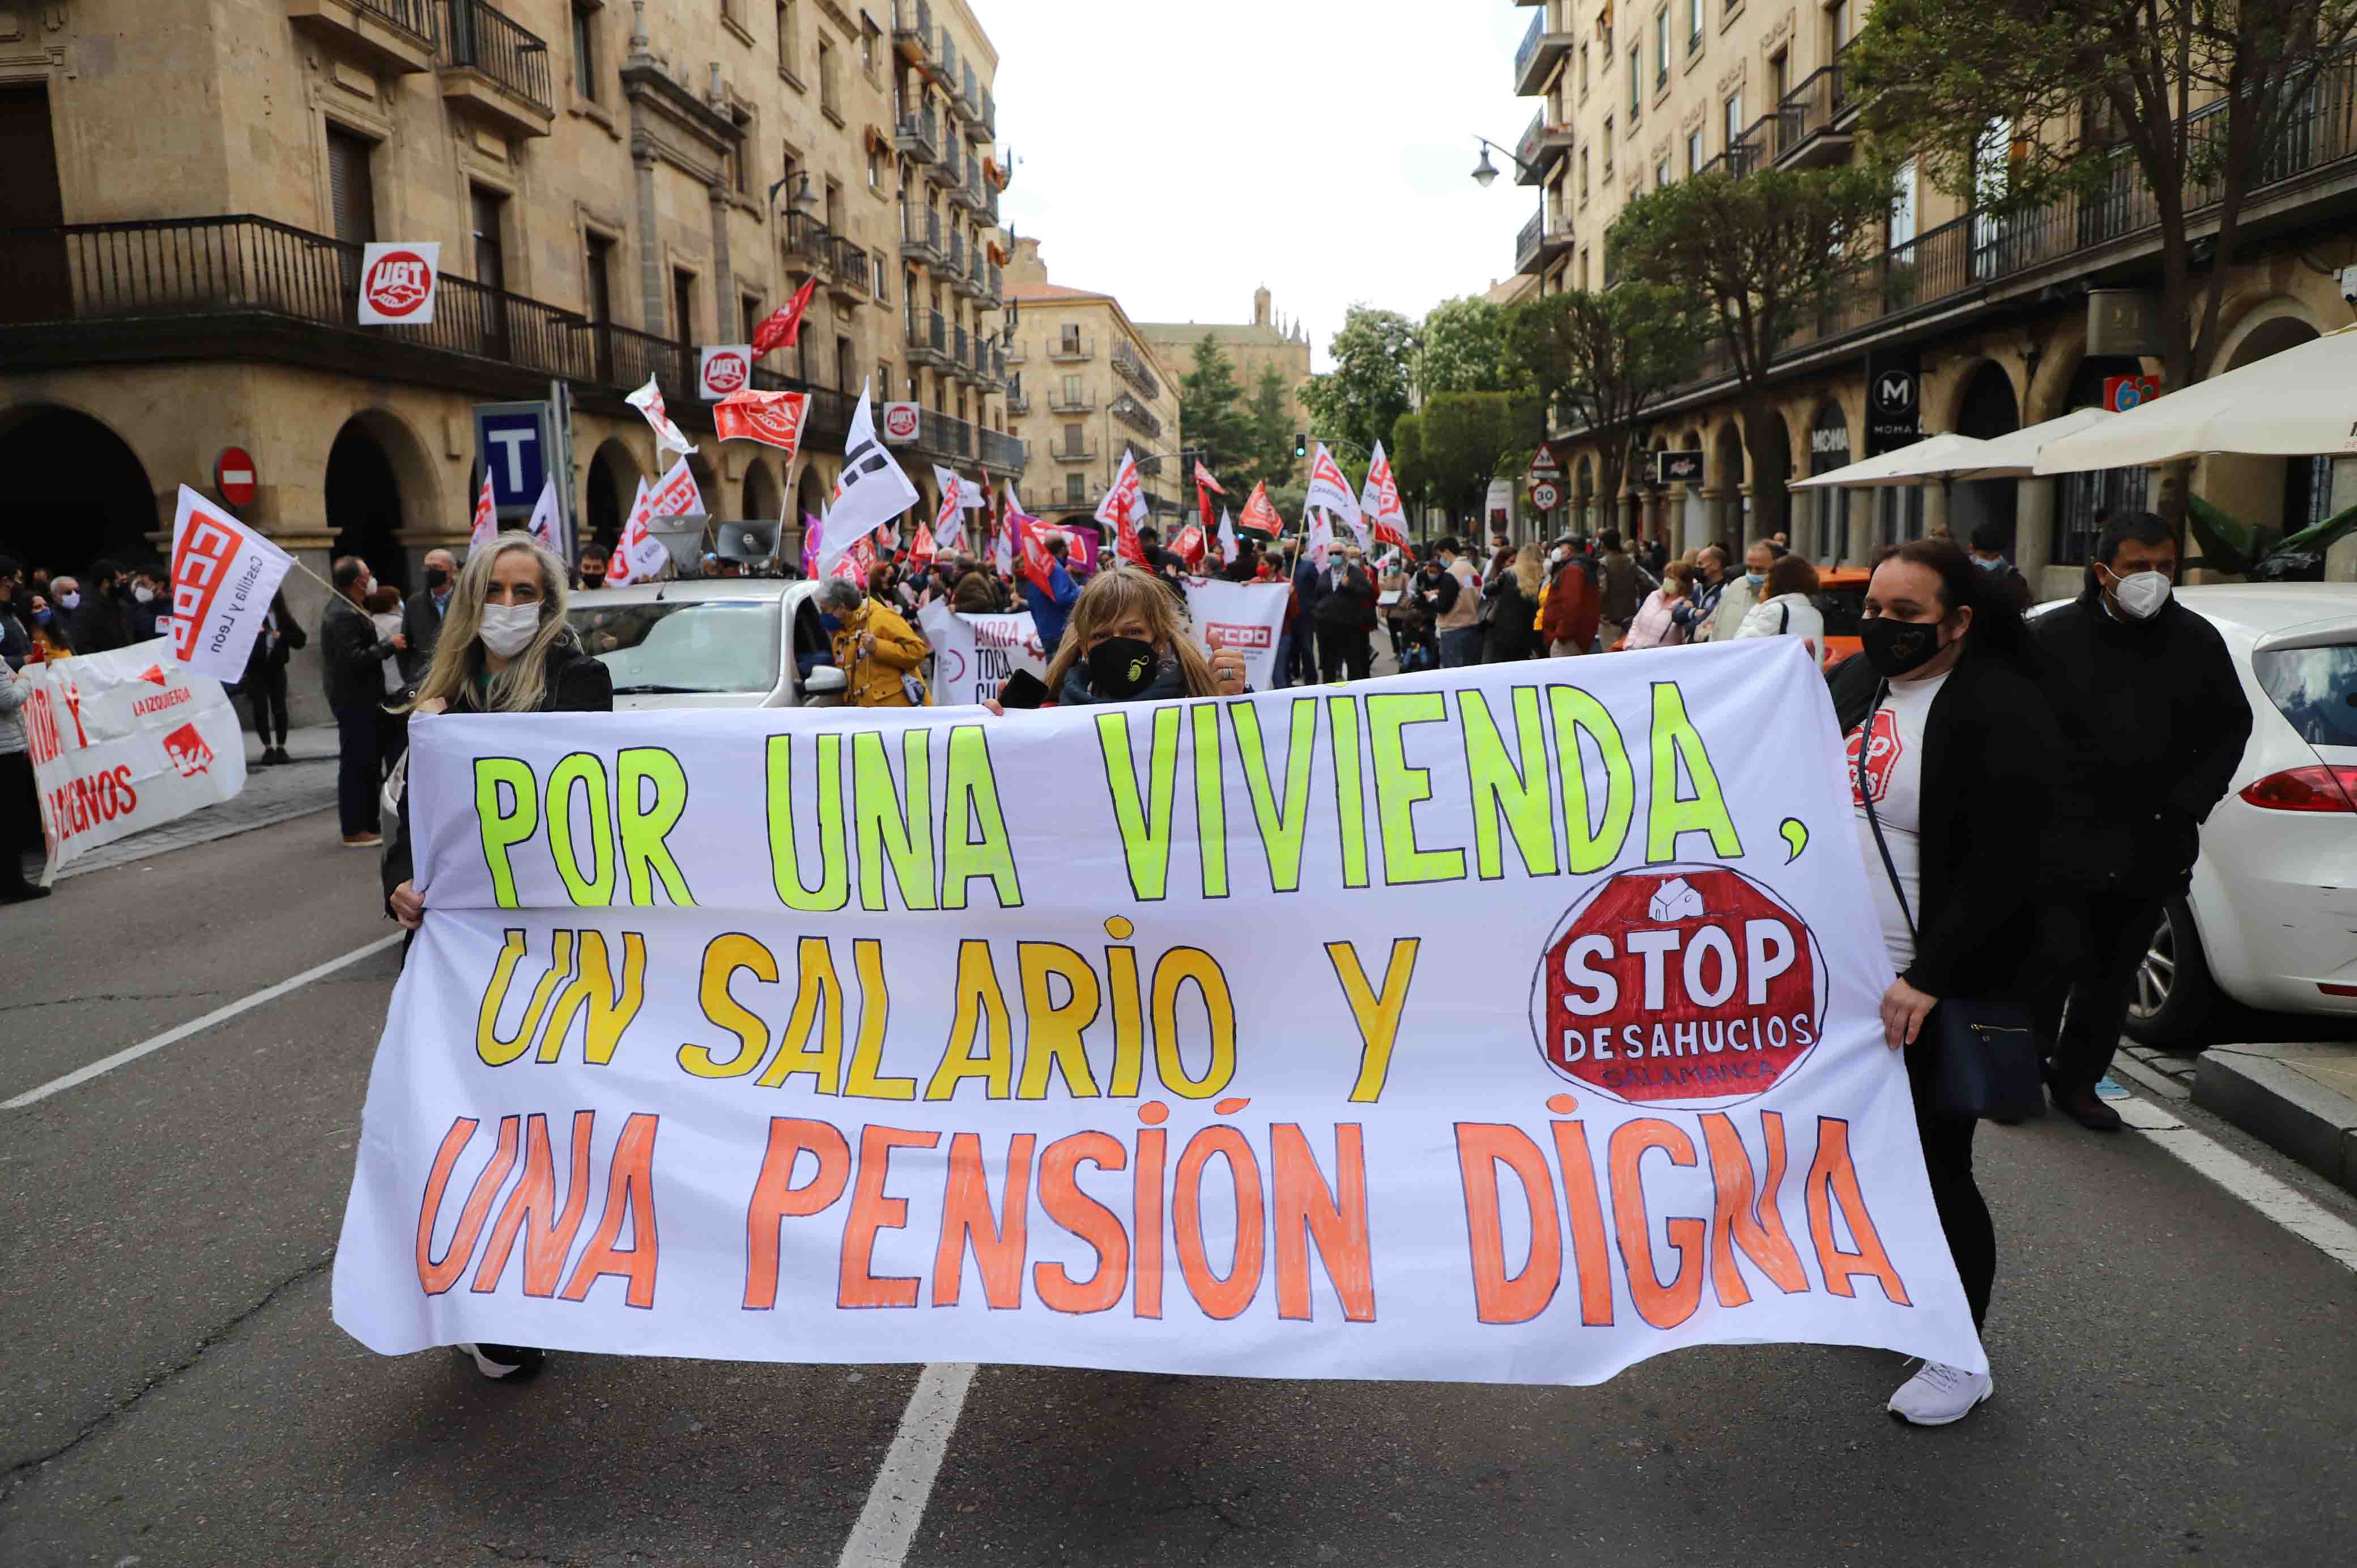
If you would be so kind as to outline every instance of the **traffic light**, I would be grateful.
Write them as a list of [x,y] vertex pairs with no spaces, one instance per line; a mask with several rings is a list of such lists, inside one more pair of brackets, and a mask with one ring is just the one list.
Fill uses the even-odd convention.
[[1306,433],[1297,433],[1294,444],[1294,456],[1297,460],[1306,458],[1308,454],[1308,439]]

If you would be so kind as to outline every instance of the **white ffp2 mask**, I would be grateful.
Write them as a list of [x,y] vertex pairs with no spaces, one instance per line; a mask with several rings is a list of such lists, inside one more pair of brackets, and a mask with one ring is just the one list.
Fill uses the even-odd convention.
[[2171,593],[2170,578],[2159,572],[2147,570],[2133,573],[2115,578],[2115,593],[2122,614],[2139,621],[2152,618],[2168,601]]
[[512,659],[530,644],[539,628],[541,606],[535,604],[510,606],[486,605],[482,609],[479,639],[490,652],[502,659]]

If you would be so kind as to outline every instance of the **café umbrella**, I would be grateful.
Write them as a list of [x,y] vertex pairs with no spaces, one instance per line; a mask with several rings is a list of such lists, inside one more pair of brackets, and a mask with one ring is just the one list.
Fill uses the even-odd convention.
[[2117,417],[2107,410],[2090,406],[2076,409],[2057,417],[1987,440],[1982,467],[1955,476],[1959,479],[1980,480],[2030,477],[2035,474],[2038,453],[2049,444]]
[[2041,475],[2158,465],[2211,452],[2284,456],[2357,453],[2357,331],[2345,328],[2159,397],[2038,449],[2034,471]]
[[1970,473],[1983,466],[1990,443],[1951,433],[1944,433],[1828,472],[1792,481],[1791,489],[1869,488],[1918,485],[1930,480],[1946,481]]

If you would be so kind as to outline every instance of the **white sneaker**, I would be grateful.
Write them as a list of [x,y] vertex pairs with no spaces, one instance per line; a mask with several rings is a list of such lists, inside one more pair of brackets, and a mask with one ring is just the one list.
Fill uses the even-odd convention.
[[1932,1426],[1949,1424],[1960,1420],[1994,1393],[1993,1379],[1987,1375],[1969,1372],[1954,1367],[1927,1360],[1910,1380],[1901,1386],[1888,1402],[1887,1411],[1911,1424]]

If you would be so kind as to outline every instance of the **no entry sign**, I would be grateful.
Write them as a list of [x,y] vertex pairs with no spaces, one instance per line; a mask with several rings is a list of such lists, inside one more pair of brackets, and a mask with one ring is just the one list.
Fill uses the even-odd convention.
[[253,456],[243,447],[232,446],[224,448],[217,457],[214,474],[215,487],[223,501],[233,506],[246,506],[253,500],[256,491],[256,471]]

